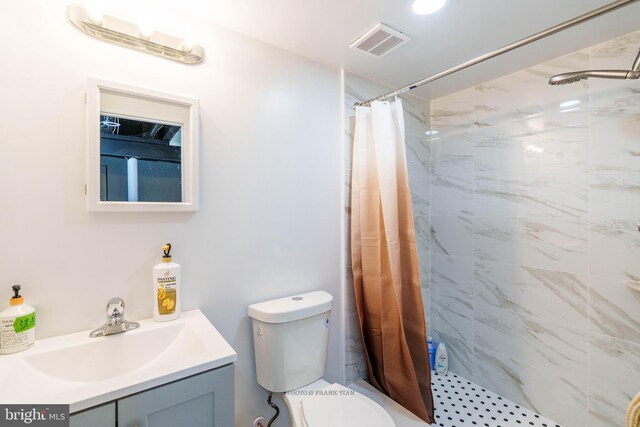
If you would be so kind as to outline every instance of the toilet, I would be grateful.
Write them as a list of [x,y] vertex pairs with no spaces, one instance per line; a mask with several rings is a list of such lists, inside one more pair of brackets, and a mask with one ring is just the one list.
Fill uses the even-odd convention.
[[331,310],[333,297],[325,291],[317,291],[250,305],[248,313],[253,320],[253,333],[257,379],[261,386],[270,392],[282,392],[290,413],[293,427],[355,427],[359,426],[376,427],[396,427],[393,419],[379,404],[359,392],[336,383],[332,384],[322,379],[326,363]]

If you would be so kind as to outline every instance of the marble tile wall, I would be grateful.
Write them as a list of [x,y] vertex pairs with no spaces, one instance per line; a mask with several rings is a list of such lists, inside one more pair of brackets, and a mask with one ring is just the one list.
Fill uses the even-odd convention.
[[438,133],[431,136],[431,323],[438,338],[448,343],[451,370],[568,427],[618,427],[624,424],[624,412],[630,399],[640,391],[640,294],[623,285],[625,280],[640,280],[640,234],[636,228],[640,215],[640,82],[592,79],[573,84],[553,87],[546,84],[550,74],[585,69],[628,69],[640,46],[640,31],[474,87],[431,102],[431,125]]
[[[425,133],[429,128],[429,103],[413,96],[402,96],[404,111],[408,170],[419,256],[422,294],[425,307],[425,317],[428,329],[431,298],[429,289],[430,259],[430,153],[428,139]],[[367,378],[367,370],[363,355],[357,315],[354,302],[350,247],[350,209],[351,157],[355,124],[355,112],[353,106],[356,102],[367,100],[389,91],[390,88],[356,75],[345,74],[345,153],[344,157],[345,179],[345,211],[344,215],[345,227],[345,302],[346,347],[345,358],[345,383],[348,384],[360,378]]]

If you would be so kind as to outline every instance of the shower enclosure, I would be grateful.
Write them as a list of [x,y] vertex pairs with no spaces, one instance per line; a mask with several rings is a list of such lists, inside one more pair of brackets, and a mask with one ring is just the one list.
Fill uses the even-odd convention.
[[[480,387],[565,426],[625,426],[625,409],[640,387],[640,294],[625,283],[640,280],[640,234],[637,228],[640,211],[640,84],[637,80],[590,79],[559,86],[549,86],[549,77],[575,70],[628,70],[640,44],[639,31],[431,101],[404,95],[409,176],[419,250],[421,281],[428,332],[449,346],[450,370]],[[354,103],[370,99],[390,89],[356,76],[346,75],[345,189],[349,195],[351,129]],[[345,268],[346,302],[345,382],[367,375],[359,351],[359,340],[351,297],[349,264]],[[345,222],[348,226],[349,207],[346,203]],[[443,426],[460,425],[445,419]]]

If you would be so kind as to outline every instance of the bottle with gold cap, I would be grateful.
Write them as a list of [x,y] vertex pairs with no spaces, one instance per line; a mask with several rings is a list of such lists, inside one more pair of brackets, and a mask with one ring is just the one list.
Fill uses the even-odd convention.
[[35,342],[35,309],[25,304],[23,298],[19,293],[21,288],[20,285],[11,286],[15,295],[9,301],[11,306],[0,312],[0,354],[9,354],[25,350],[33,346]]
[[171,244],[169,243],[163,246],[163,253],[162,262],[153,267],[153,318],[157,321],[167,321],[176,319],[180,317],[181,311],[180,278],[180,265],[173,262],[171,254]]

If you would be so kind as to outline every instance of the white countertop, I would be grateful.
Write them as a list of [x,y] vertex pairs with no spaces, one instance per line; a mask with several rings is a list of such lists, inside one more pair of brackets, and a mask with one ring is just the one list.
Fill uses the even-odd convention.
[[90,339],[88,331],[38,340],[31,349],[18,353],[0,356],[0,403],[7,404],[69,404],[72,413],[231,363],[237,360],[236,352],[198,309],[182,313],[181,318],[168,322],[156,322],[151,319],[140,320],[140,328],[120,334]]

